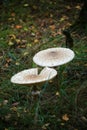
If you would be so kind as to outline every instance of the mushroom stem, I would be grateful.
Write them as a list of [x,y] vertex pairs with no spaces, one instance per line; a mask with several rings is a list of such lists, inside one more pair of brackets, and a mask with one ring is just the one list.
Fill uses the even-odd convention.
[[37,86],[35,84],[33,87],[33,91],[36,92],[37,90]]
[[[57,73],[57,76],[52,80],[51,80],[54,86],[57,90],[58,92],[59,88],[59,85],[60,87],[59,82],[59,75]],[[50,81],[50,83],[51,83],[51,82]]]
[[58,91],[60,85],[59,84],[59,76],[58,71],[59,67],[54,67],[54,68],[57,72],[57,74],[54,80],[55,80],[55,83]]
[[38,87],[34,85],[32,89],[32,92],[31,93],[33,97],[37,100],[37,99],[40,94],[40,91],[36,88]]
[[40,100],[40,94],[41,94],[36,85],[34,85],[32,89],[32,95],[36,103],[35,102],[36,106],[35,109],[34,122],[35,126],[38,122],[39,118],[39,114]]

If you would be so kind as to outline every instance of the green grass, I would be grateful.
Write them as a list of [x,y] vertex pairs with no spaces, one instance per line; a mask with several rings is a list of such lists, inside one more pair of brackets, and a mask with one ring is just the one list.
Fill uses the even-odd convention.
[[[82,43],[82,51],[81,48],[74,48],[74,50],[77,54],[73,61],[69,63],[66,65],[62,66],[58,69],[59,79],[53,80],[53,82],[46,85],[44,89],[43,85],[41,91],[43,92],[38,100],[34,98],[31,94],[32,89],[30,87],[14,85],[15,84],[10,83],[10,79],[12,75],[26,68],[28,68],[32,67],[32,63],[29,67],[29,63],[26,65],[25,63],[29,61],[22,61],[27,58],[25,56],[23,60],[22,59],[22,55],[20,52],[19,56],[12,50],[7,49],[6,52],[8,52],[4,56],[4,62],[9,56],[12,60],[12,61],[8,66],[8,67],[1,65],[1,76],[0,80],[1,84],[0,89],[0,108],[1,114],[0,112],[1,124],[1,129],[5,129],[5,127],[10,130],[11,129],[17,130],[20,128],[25,130],[30,129],[32,130],[37,129],[44,129],[44,127],[47,129],[52,129],[54,128],[55,130],[58,128],[62,130],[67,129],[70,127],[72,127],[80,129],[80,127],[85,128],[85,124],[79,127],[80,122],[80,118],[77,122],[78,123],[74,124],[76,119],[82,117],[86,113],[85,108],[81,108],[81,109],[83,109],[78,112],[77,113],[77,109],[80,109],[77,105],[75,101],[79,99],[75,99],[78,98],[77,94],[80,88],[86,79],[86,74],[84,77],[86,60],[85,61],[86,55],[86,50],[85,41],[84,43],[84,47]],[[64,114],[68,114],[69,116],[69,121],[65,121],[61,118]],[[81,96],[79,97],[82,98],[78,100],[84,100],[85,97]],[[18,65],[14,64],[17,60],[20,64]],[[37,115],[37,120],[35,124],[35,121],[35,115]],[[59,80],[59,88],[57,85],[58,80]],[[15,106],[14,107],[14,103],[19,103]],[[58,92],[59,96],[55,94]],[[84,90],[84,86],[82,90],[83,92]],[[8,101],[7,102],[7,103],[4,102]],[[83,122],[85,123],[86,122],[82,121]],[[69,73],[66,72],[68,71]]]
[[[38,66],[33,62],[32,57],[39,51],[51,47],[56,47],[60,46],[65,47],[65,40],[63,35],[57,34],[57,29],[51,30],[49,26],[52,24],[49,21],[49,17],[45,16],[45,15],[41,17],[39,13],[31,13],[31,11],[28,12],[27,7],[23,7],[24,3],[22,3],[22,7],[20,4],[19,9],[15,4],[15,11],[12,9],[13,5],[9,5],[9,9],[8,14],[3,14],[1,19],[2,21],[0,25],[0,82],[0,130],[39,130],[68,130],[66,129],[73,130],[77,129],[80,130],[85,130],[87,126],[87,103],[86,98],[87,86],[86,82],[87,72],[87,47],[85,37],[83,39],[79,39],[74,35],[74,46],[73,50],[75,53],[75,58],[69,63],[58,68],[57,69],[58,75],[53,81],[49,82],[38,88],[41,92],[40,96],[36,98],[31,94],[32,90],[32,87],[26,86],[15,85],[10,82],[11,76],[22,70]],[[59,24],[61,24],[57,18],[50,17],[52,23],[59,29]],[[14,11],[16,16],[15,15],[16,20],[14,21],[7,20]],[[19,29],[15,28],[15,25],[22,25],[22,28]],[[63,117],[66,113],[69,120],[65,119],[64,121]],[[46,22],[46,27],[40,24],[44,23],[43,18]],[[39,39],[37,43],[34,43],[35,39]],[[14,43],[11,46],[9,43],[10,41]],[[37,16],[40,16],[39,18],[41,21],[38,20]],[[49,10],[52,6],[50,3]],[[5,18],[6,22],[2,20]],[[12,29],[12,25],[14,25],[13,27]],[[56,35],[52,35],[55,33]],[[26,14],[26,19],[25,17]]]

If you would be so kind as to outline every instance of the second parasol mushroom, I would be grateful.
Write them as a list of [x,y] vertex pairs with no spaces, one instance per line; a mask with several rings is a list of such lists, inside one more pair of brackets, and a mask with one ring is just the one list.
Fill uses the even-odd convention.
[[24,70],[18,73],[11,77],[11,82],[16,84],[29,86],[33,86],[33,88],[32,93],[36,95],[38,95],[37,86],[38,84],[38,86],[42,85],[47,81],[51,80],[52,79],[57,75],[57,71],[55,69],[46,67],[43,69],[42,70],[38,75],[38,68],[33,68]]
[[57,75],[57,71],[55,69],[46,67],[43,69],[42,70],[39,75],[38,72],[38,68],[33,68],[24,70],[18,73],[11,77],[11,82],[16,84],[25,85],[34,85],[41,84],[52,79],[53,78]]

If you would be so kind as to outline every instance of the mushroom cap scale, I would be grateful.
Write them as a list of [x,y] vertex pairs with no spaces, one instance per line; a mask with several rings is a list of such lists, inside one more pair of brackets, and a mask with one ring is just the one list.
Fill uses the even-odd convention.
[[12,75],[11,81],[12,83],[25,85],[29,85],[43,83],[53,78],[57,75],[57,71],[56,70],[51,68],[45,67],[40,73],[39,75],[38,72],[38,68],[36,68],[24,70],[18,73],[13,76]]
[[51,48],[44,50],[41,51],[36,54],[33,58],[33,60],[37,65],[45,67],[43,66],[54,67],[61,65],[62,65],[70,61],[74,58],[75,54],[74,53],[71,49],[67,48],[64,48],[61,47],[57,48]]

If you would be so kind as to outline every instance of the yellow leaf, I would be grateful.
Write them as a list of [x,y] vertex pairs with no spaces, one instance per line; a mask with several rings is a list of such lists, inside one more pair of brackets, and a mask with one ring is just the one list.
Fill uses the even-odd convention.
[[20,39],[16,39],[16,41],[18,44],[22,42],[21,41]]
[[56,26],[55,25],[51,25],[48,27],[52,30],[55,30]]
[[62,17],[60,20],[60,22],[64,21],[65,19]]
[[87,66],[87,64],[84,64],[84,66]]
[[53,16],[53,14],[50,14],[51,19]]
[[6,127],[5,130],[8,130]]
[[78,5],[74,8],[81,10],[81,6]]
[[69,118],[67,114],[64,114],[62,117],[62,118],[64,121],[68,121],[69,119]]
[[64,126],[66,124],[62,123],[61,122],[61,126]]
[[39,41],[40,40],[36,39],[35,38],[34,43],[38,43]]
[[54,80],[50,80],[49,83],[52,83],[53,81]]
[[72,9],[71,8],[69,5],[65,7],[68,9]]
[[2,106],[1,102],[0,105],[1,106]]
[[31,47],[32,46],[29,42],[27,45],[27,47]]
[[10,109],[16,112],[17,111],[17,107],[13,107]]
[[20,113],[17,112],[17,116],[20,117]]
[[16,39],[16,35],[12,34],[9,35],[9,36],[11,40],[14,39]]
[[46,130],[47,128],[50,124],[51,123],[47,123],[43,125],[42,128],[42,129]]
[[24,7],[28,7],[30,5],[26,3],[25,5],[24,3]]
[[56,95],[56,96],[60,96],[60,94],[57,90]]
[[16,62],[15,65],[20,65],[20,63],[18,62]]
[[33,7],[33,9],[37,9],[38,8],[35,4]]
[[24,55],[25,56],[29,54],[29,52],[24,52],[23,56]]
[[11,46],[15,45],[14,44],[14,42],[10,41],[9,41],[8,45]]
[[4,100],[3,103],[3,105],[6,105],[8,102],[8,100]]
[[11,114],[9,114],[5,116],[6,121],[7,120],[11,118]]
[[65,15],[64,14],[60,20],[60,22],[64,22],[62,21],[69,19],[68,16]]

